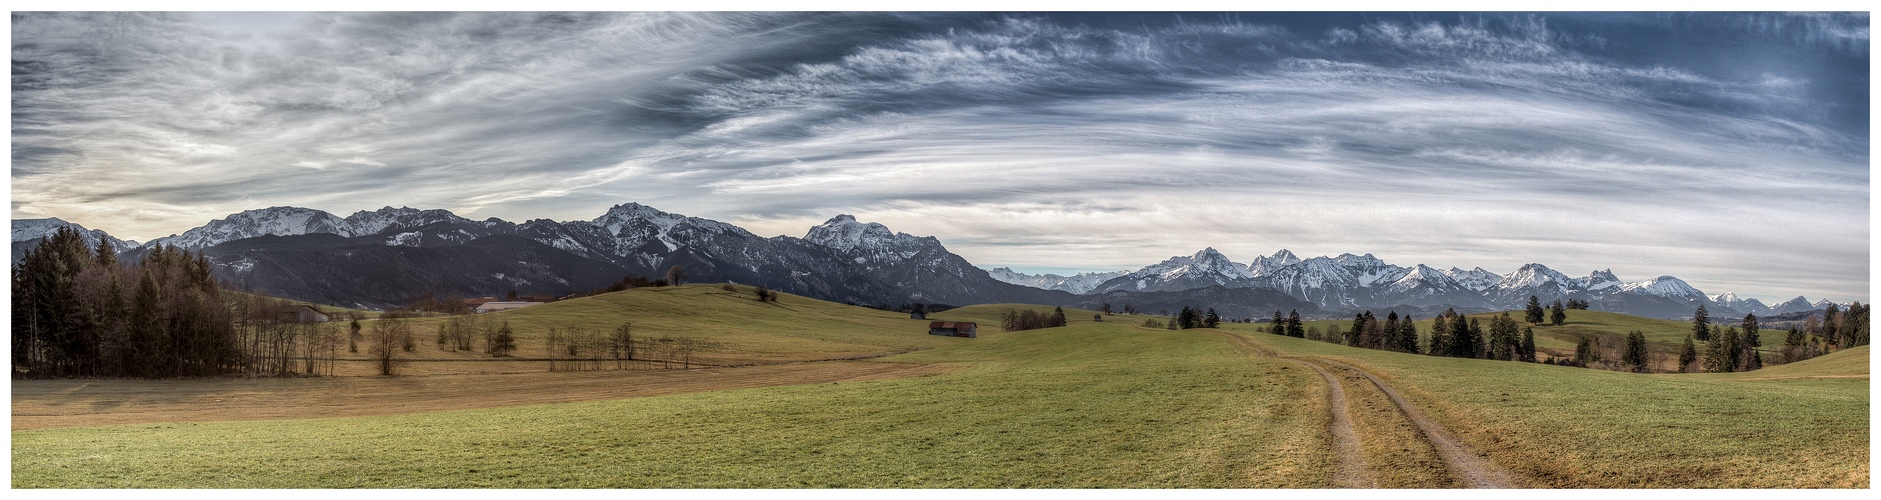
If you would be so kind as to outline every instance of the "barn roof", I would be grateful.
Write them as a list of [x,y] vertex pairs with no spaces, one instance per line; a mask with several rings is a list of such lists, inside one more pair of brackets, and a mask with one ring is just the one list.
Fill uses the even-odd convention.
[[971,328],[975,328],[978,326],[973,322],[936,321],[930,323],[930,329],[950,329]]

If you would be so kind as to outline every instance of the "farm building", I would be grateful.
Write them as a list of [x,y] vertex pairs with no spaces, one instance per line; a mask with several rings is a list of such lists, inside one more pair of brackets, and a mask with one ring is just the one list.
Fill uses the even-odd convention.
[[299,323],[320,323],[330,321],[330,316],[307,305],[301,305],[283,313],[284,321]]
[[926,313],[922,311],[915,311],[910,314],[910,319],[921,320],[926,320]]
[[543,302],[512,302],[494,301],[484,303],[476,307],[475,312],[482,313],[518,309],[524,307],[541,304]]
[[977,338],[977,327],[976,323],[970,322],[935,321],[930,323],[930,335],[938,335],[958,337]]

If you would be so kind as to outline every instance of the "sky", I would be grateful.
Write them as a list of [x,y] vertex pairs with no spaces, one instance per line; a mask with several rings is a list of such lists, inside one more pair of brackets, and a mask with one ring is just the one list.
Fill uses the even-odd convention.
[[1240,263],[1285,248],[1303,256],[1371,253],[1391,263],[1509,272],[1535,261],[1575,277],[1606,268],[1628,281],[1673,274],[1704,291],[1781,301],[1794,296],[1869,301],[1869,22],[1862,14],[1602,13],[155,13],[14,13],[10,195],[13,218],[56,217],[138,241],[174,234],[239,211],[287,204],[344,214],[387,206],[446,209],[470,218],[586,220],[626,201],[735,224],[761,235],[798,235],[840,213],[938,239],[977,266],[1060,273],[1133,269],[1212,246]]

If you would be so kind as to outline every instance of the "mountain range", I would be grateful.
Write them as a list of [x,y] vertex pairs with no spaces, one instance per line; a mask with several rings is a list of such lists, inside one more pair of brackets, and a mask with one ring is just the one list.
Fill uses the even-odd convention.
[[1713,316],[1783,313],[1823,308],[1828,301],[1810,302],[1801,297],[1772,307],[1728,293],[1708,296],[1671,275],[1626,283],[1604,269],[1575,279],[1536,263],[1504,275],[1484,270],[1392,265],[1370,254],[1301,258],[1284,249],[1241,265],[1211,247],[1132,271],[1030,275],[1007,268],[981,269],[947,250],[937,238],[895,232],[883,225],[841,214],[809,229],[803,237],[760,237],[728,223],[666,212],[626,202],[589,221],[529,220],[519,224],[495,218],[476,221],[442,210],[387,207],[341,217],[314,208],[276,207],[240,212],[186,231],[140,244],[54,218],[13,220],[13,260],[61,227],[75,228],[94,247],[102,241],[131,260],[160,244],[201,252],[212,262],[216,276],[233,287],[292,299],[376,309],[394,307],[427,294],[470,296],[518,294],[561,295],[600,288],[628,276],[661,277],[670,266],[682,266],[689,281],[751,284],[832,301],[889,306],[911,303],[966,304],[1020,302],[1089,307],[1133,305],[1146,312],[1193,307],[1217,308],[1226,317],[1261,318],[1277,310],[1295,310],[1312,317],[1335,317],[1366,309],[1390,309],[1428,314],[1447,308],[1476,311],[1522,308],[1528,298],[1588,300],[1596,309],[1667,318],[1689,316],[1696,305],[1705,305]]

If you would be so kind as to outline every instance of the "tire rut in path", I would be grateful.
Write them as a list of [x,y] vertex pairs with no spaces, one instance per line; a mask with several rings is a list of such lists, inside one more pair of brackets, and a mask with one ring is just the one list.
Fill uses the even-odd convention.
[[1420,431],[1433,446],[1443,460],[1463,481],[1468,488],[1503,489],[1515,487],[1516,483],[1512,475],[1500,467],[1481,457],[1467,447],[1448,429],[1425,414],[1391,387],[1369,372],[1343,363],[1322,359],[1314,361],[1352,370],[1367,378],[1387,396]]
[[1316,372],[1325,379],[1329,388],[1329,405],[1332,418],[1330,428],[1333,435],[1334,448],[1339,458],[1338,472],[1334,476],[1335,486],[1341,488],[1377,488],[1378,484],[1372,474],[1369,465],[1351,422],[1348,410],[1348,404],[1343,385],[1335,375],[1314,363],[1289,359]]
[[1343,386],[1338,377],[1316,364],[1299,359],[1283,358],[1270,350],[1254,344],[1240,335],[1227,334],[1236,342],[1262,356],[1283,359],[1306,367],[1317,373],[1326,381],[1328,388],[1328,405],[1331,416],[1330,430],[1333,437],[1333,448],[1338,460],[1337,471],[1334,476],[1334,486],[1340,488],[1374,488],[1378,487],[1354,428],[1349,414],[1347,398]]

